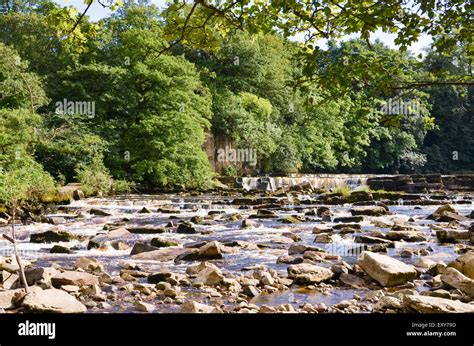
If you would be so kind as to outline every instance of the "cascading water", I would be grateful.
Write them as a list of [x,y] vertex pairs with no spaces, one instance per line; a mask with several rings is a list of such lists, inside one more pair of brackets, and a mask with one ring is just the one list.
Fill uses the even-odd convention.
[[244,177],[236,179],[236,186],[248,191],[251,190],[257,190],[274,191],[279,189],[302,185],[309,185],[313,188],[329,189],[344,186],[348,186],[352,191],[358,188],[367,186],[367,179],[375,176],[373,175],[358,175],[336,174],[308,174],[306,175],[297,175],[285,177]]

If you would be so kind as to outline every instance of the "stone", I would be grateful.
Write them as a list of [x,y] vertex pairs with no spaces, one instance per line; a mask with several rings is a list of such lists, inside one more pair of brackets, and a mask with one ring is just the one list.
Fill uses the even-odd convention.
[[129,232],[126,228],[121,227],[113,230],[107,233],[97,235],[89,240],[88,249],[94,248],[98,248],[103,245],[104,245],[108,242],[119,241],[123,241],[129,239],[133,239],[133,234]]
[[437,239],[441,242],[455,242],[461,240],[468,240],[469,238],[469,230],[452,229],[448,228],[442,228],[444,229],[440,229],[436,230],[436,235]]
[[242,291],[243,294],[249,297],[255,297],[259,295],[260,293],[258,289],[254,286],[250,285],[249,286],[245,286],[243,290]]
[[386,238],[393,241],[398,241],[402,240],[408,242],[419,242],[426,241],[426,237],[424,236],[423,232],[419,231],[405,231],[401,230],[399,231],[395,230],[391,230],[386,234]]
[[363,216],[346,216],[344,217],[338,217],[334,218],[333,222],[336,223],[356,223],[361,222],[364,220]]
[[306,251],[319,251],[324,252],[324,250],[320,249],[320,248],[308,246],[301,244],[293,244],[289,247],[288,252],[288,253],[291,257],[291,255],[300,254],[304,253]]
[[148,208],[145,206],[138,212],[141,214],[148,214],[153,212]]
[[134,303],[134,307],[139,311],[149,313],[153,312],[156,309],[154,305],[149,303],[146,303],[141,301],[137,301]]
[[89,273],[73,271],[66,271],[51,278],[51,283],[55,288],[59,288],[63,285],[75,285],[80,287],[83,286],[98,285],[99,283],[98,277]]
[[460,256],[455,260],[449,263],[448,266],[456,269],[471,279],[474,279],[474,252],[470,252]]
[[334,273],[330,269],[310,264],[304,263],[300,263],[302,264],[290,265],[287,269],[289,279],[293,279],[296,284],[305,285],[314,284],[326,281],[333,277]]
[[79,200],[84,199],[85,195],[84,197],[84,192],[82,190],[78,189],[73,191],[72,196],[74,200]]
[[273,286],[275,282],[275,281],[269,272],[263,271],[255,271],[254,274],[254,278],[258,279],[262,285],[266,285]]
[[363,288],[366,286],[365,281],[361,278],[355,275],[346,273],[342,273],[339,277],[339,280],[345,284],[351,286],[355,288]]
[[419,313],[474,313],[474,304],[469,304],[463,303],[459,301],[442,298],[419,295],[406,295],[403,300],[404,306]]
[[385,255],[375,253],[368,251],[363,251],[361,260],[358,263],[361,268],[371,277],[383,286],[395,286],[404,284],[409,281],[414,280],[417,276],[417,272],[413,266],[409,265]]
[[471,279],[464,275],[456,269],[451,267],[448,267],[441,276],[441,280],[447,285],[460,290],[469,296],[469,297],[474,298],[474,280]]
[[286,256],[281,256],[277,258],[277,263],[286,264],[298,264],[303,262],[303,258],[299,257],[292,256],[288,256],[284,255]]
[[2,285],[4,289],[12,289],[19,288],[20,284],[19,275],[5,271],[3,271],[2,274]]
[[163,248],[158,250],[141,253],[131,256],[133,260],[150,260],[162,262],[172,261],[178,256],[188,251],[188,249],[180,248]]
[[68,242],[72,240],[77,239],[77,237],[71,233],[63,231],[52,231],[50,230],[45,232],[33,234],[30,237],[30,242],[35,243],[45,243],[64,242]]
[[221,270],[214,266],[210,267],[208,267],[198,272],[196,279],[194,280],[194,284],[203,284],[207,286],[212,286],[219,285],[222,281],[224,278],[223,274],[222,274]]
[[98,260],[94,258],[90,258],[82,257],[81,258],[77,258],[75,262],[75,266],[76,270],[78,268],[82,269],[86,271],[98,272],[102,272],[104,271],[104,267],[102,263]]
[[283,217],[280,221],[283,223],[292,224],[304,222],[304,218],[301,217],[297,215],[290,215]]
[[135,243],[130,253],[130,255],[134,255],[145,252],[158,250],[158,248],[154,246],[144,243]]
[[364,235],[356,235],[354,238],[355,243],[374,244],[382,244],[391,245],[392,243],[392,241],[390,240],[372,236]]
[[[10,273],[16,273],[19,269],[19,267],[14,257],[0,257],[0,270],[4,270]],[[24,268],[29,266],[31,263],[30,261],[23,259],[21,261]]]
[[150,242],[151,245],[157,248],[168,247],[178,246],[181,245],[177,242],[161,238],[153,238]]
[[18,289],[14,290],[0,291],[0,309],[11,309],[15,307],[14,301],[15,301],[14,297],[18,294],[24,294],[24,290],[22,289]]
[[386,209],[380,206],[356,206],[358,207],[353,207],[350,211],[353,216],[361,215],[370,216],[379,216],[386,215],[387,213]]
[[196,230],[191,224],[187,223],[180,223],[178,226],[177,231],[175,232],[182,234],[196,234],[197,232]]
[[333,241],[331,234],[327,233],[321,233],[316,236],[314,240],[315,243],[332,243]]
[[110,214],[112,213],[100,209],[94,208],[93,208],[88,212],[92,215],[101,216],[107,217],[105,216],[111,216],[114,214]]
[[194,215],[196,216],[193,216],[190,220],[191,223],[198,224],[202,223],[202,217],[198,215]]
[[130,233],[135,234],[158,234],[165,233],[166,229],[165,228],[160,226],[147,225],[145,226],[127,227],[127,229]]
[[449,204],[445,204],[436,209],[432,214],[428,216],[428,219],[431,219],[440,222],[461,221],[468,221],[469,219],[468,217],[458,214],[454,208]]
[[179,279],[180,279],[179,275],[172,272],[166,271],[164,272],[156,272],[149,275],[148,274],[147,281],[150,283],[156,284],[160,282],[166,282],[175,285],[179,283]]
[[416,267],[428,269],[429,268],[436,264],[437,263],[432,260],[424,258],[419,258],[414,264]]
[[73,252],[70,248],[63,246],[59,245],[55,245],[50,249],[50,253],[55,253],[68,254],[72,254]]
[[248,219],[244,219],[241,224],[241,228],[247,228],[254,227],[256,226],[256,222],[254,220]]
[[199,303],[195,301],[189,300],[182,304],[181,307],[181,312],[184,313],[221,313],[221,310],[215,307]]
[[198,255],[200,260],[222,259],[223,255],[222,254],[222,244],[216,241],[212,241],[203,246],[199,248],[199,251]]
[[80,302],[65,291],[56,289],[48,289],[44,290],[36,290],[28,293],[25,297],[22,304],[28,311],[33,312],[60,313],[81,313],[86,312],[87,308]]
[[43,268],[39,267],[37,268],[26,268],[25,271],[25,277],[27,282],[30,286],[35,284],[36,282],[41,281],[46,282],[50,282],[52,277],[56,276],[57,275],[61,273],[56,269],[51,267],[52,268]]

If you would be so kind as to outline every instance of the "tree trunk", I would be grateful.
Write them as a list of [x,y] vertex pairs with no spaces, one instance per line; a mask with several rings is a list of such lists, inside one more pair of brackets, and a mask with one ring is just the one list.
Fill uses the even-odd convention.
[[16,241],[15,230],[15,225],[16,207],[16,203],[13,204],[12,219],[12,237],[13,243],[14,253],[16,260],[17,263],[19,267],[19,272],[20,280],[25,290],[25,293],[28,293],[28,286],[25,275],[20,256],[18,254]]

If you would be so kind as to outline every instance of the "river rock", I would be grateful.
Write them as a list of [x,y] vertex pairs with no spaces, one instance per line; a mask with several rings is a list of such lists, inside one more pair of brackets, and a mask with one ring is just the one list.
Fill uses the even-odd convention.
[[319,283],[328,280],[333,277],[334,273],[330,269],[310,264],[304,263],[300,263],[302,264],[290,265],[287,269],[289,278],[294,280],[295,284],[307,285]]
[[166,229],[160,226],[147,225],[145,226],[126,227],[128,231],[133,234],[156,234],[165,233]]
[[36,290],[28,293],[25,297],[22,304],[28,311],[33,312],[62,313],[81,313],[86,312],[87,308],[83,304],[63,290],[53,289],[48,289],[44,290]]
[[441,276],[441,280],[447,285],[460,290],[465,293],[472,298],[474,298],[474,280],[471,279],[464,275],[460,272],[454,268],[448,267],[445,271]]
[[86,271],[97,272],[102,272],[104,271],[104,267],[102,263],[98,260],[94,258],[90,258],[82,257],[81,258],[77,258],[75,262],[75,266],[76,270],[78,268],[82,269]]
[[145,252],[158,250],[158,248],[154,246],[144,243],[135,243],[130,253],[130,255],[133,255]]
[[364,220],[363,216],[347,216],[345,217],[338,217],[334,218],[333,222],[336,223],[356,223],[361,222]]
[[441,242],[455,242],[459,240],[468,240],[469,238],[469,230],[452,229],[448,228],[442,228],[444,229],[440,229],[436,230],[436,235],[437,239]]
[[79,200],[84,199],[85,195],[84,197],[84,192],[82,190],[78,189],[76,190],[74,190],[72,196],[74,200]]
[[188,223],[180,223],[178,226],[176,233],[187,234],[196,234],[197,232],[195,228],[190,224]]
[[35,243],[45,243],[64,242],[68,242],[72,240],[77,239],[77,237],[71,233],[63,231],[52,231],[50,230],[45,232],[33,234],[30,237],[30,242]]
[[69,248],[64,246],[58,245],[54,245],[50,250],[49,252],[52,253],[71,254],[75,252]]
[[474,279],[474,252],[470,252],[460,256],[455,260],[449,263],[448,266],[456,269],[471,279]]
[[75,285],[80,287],[82,286],[99,285],[99,281],[97,276],[87,273],[83,272],[71,271],[66,271],[62,273],[51,278],[51,283],[55,288],[59,288],[63,285]]
[[26,268],[25,271],[25,277],[27,282],[30,286],[35,284],[36,282],[41,281],[46,282],[50,282],[52,277],[53,277],[60,274],[60,273],[57,269],[50,267],[52,268],[43,268],[39,267],[37,268]]
[[457,213],[455,209],[450,205],[446,204],[441,206],[427,218],[440,222],[461,221],[467,221],[470,219],[469,218],[463,215]]
[[178,246],[181,245],[177,242],[169,240],[162,238],[153,238],[150,243],[153,246],[157,248],[168,247]]
[[277,263],[288,264],[298,264],[303,262],[303,258],[301,257],[289,256],[285,255],[277,258]]
[[470,304],[463,303],[459,301],[442,298],[419,295],[405,295],[403,301],[405,307],[420,313],[474,313],[474,305]]
[[216,241],[212,241],[203,246],[199,248],[199,251],[198,256],[199,260],[207,260],[218,259],[222,259],[223,255],[222,254],[222,244]]
[[126,228],[118,228],[116,229],[111,231],[105,234],[100,234],[94,237],[89,240],[88,249],[95,248],[97,248],[107,243],[108,242],[118,241],[122,241],[130,239],[133,239],[133,234],[129,232]]
[[93,208],[88,212],[92,215],[108,217],[106,216],[112,216],[113,214],[109,212],[99,209],[95,208]]
[[402,240],[408,242],[419,242],[426,241],[426,237],[424,236],[423,232],[419,231],[403,231],[391,230],[386,234],[386,238],[393,241],[398,241]]
[[189,300],[182,304],[181,307],[181,312],[184,313],[220,313],[223,312],[219,309],[215,307],[199,303],[195,301]]
[[162,262],[172,261],[178,256],[188,251],[188,249],[180,248],[164,248],[153,251],[145,252],[131,256],[132,259],[137,260],[150,260]]
[[[14,257],[8,256],[6,257],[0,257],[0,270],[4,270],[10,273],[16,273],[19,269],[19,267]],[[29,261],[21,258],[21,262],[24,268],[29,266],[32,263]]]
[[194,280],[194,284],[203,284],[207,286],[213,286],[218,285],[223,281],[224,277],[220,269],[214,266],[210,267],[208,267],[198,272],[196,279]]
[[14,300],[15,295],[20,294],[18,295],[24,294],[24,290],[22,289],[15,289],[17,290],[12,290],[0,291],[0,309],[10,309],[15,307]]
[[354,238],[355,243],[374,244],[386,244],[387,246],[392,244],[392,241],[390,240],[372,236],[366,235],[356,235]]
[[145,206],[137,213],[144,214],[148,214],[153,212],[148,208]]
[[375,216],[379,216],[386,215],[387,213],[386,209],[380,206],[356,206],[358,207],[354,207],[350,210],[352,215],[358,215]]
[[385,255],[383,255],[367,251],[362,252],[362,258],[358,263],[361,268],[370,276],[377,281],[383,286],[394,286],[401,285],[409,281],[414,280],[417,276],[417,272],[413,266],[409,265]]
[[342,273],[339,277],[340,281],[347,285],[351,286],[355,288],[364,288],[366,285],[365,281],[361,278],[355,275],[346,273]]
[[241,228],[247,228],[254,227],[256,226],[256,222],[253,220],[246,218],[248,219],[244,219],[241,224]]
[[139,311],[149,313],[153,312],[156,309],[154,305],[149,303],[146,303],[141,301],[137,301],[134,303],[134,307]]

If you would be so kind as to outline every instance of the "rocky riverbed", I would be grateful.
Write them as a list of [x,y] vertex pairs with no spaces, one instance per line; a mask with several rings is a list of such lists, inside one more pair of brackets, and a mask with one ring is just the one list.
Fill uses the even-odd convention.
[[[40,215],[27,215],[17,227],[18,243],[30,288],[26,295],[20,287],[16,262],[11,257],[11,243],[0,238],[0,268],[1,272],[0,309],[3,313],[38,312],[85,312],[94,313],[117,312],[216,312],[261,313],[284,312],[315,313],[474,312],[474,237],[472,192],[417,194],[356,191],[349,196],[308,189],[303,187],[284,191],[247,193],[240,191],[224,191],[206,194],[185,194],[137,195],[82,199],[51,209]],[[10,234],[4,219],[0,234]]]

